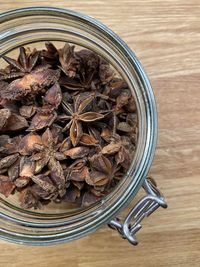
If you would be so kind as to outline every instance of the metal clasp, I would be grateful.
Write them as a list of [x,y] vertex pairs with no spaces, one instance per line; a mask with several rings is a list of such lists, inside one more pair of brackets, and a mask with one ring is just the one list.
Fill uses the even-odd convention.
[[159,191],[155,182],[152,178],[148,177],[149,178],[146,178],[143,184],[143,187],[147,194],[146,196],[142,197],[134,207],[128,214],[124,220],[122,222],[122,220],[118,218],[112,219],[108,225],[108,226],[113,229],[117,230],[122,237],[122,238],[127,239],[132,245],[136,245],[139,243],[138,242],[135,235],[142,227],[141,223],[144,218],[149,216],[156,210],[160,207],[167,208],[167,205],[165,200],[161,192]]

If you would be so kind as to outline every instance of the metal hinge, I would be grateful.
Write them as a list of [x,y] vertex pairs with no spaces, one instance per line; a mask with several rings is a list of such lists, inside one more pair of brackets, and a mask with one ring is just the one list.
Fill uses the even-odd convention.
[[167,208],[167,205],[165,200],[161,192],[159,191],[155,182],[152,178],[148,177],[149,178],[146,178],[143,184],[143,187],[147,194],[146,196],[142,197],[134,207],[128,214],[124,220],[122,220],[118,218],[112,219],[108,225],[108,226],[113,229],[117,230],[122,237],[123,239],[127,239],[132,245],[136,245],[139,243],[138,242],[135,235],[142,227],[141,223],[144,218],[149,216],[156,210],[160,207]]

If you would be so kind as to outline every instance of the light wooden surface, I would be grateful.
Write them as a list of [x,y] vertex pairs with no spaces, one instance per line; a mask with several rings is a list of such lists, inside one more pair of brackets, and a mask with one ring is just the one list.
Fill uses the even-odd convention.
[[35,266],[44,267],[48,266],[57,267],[67,266],[72,267],[111,267],[131,266],[164,267],[172,266],[191,267],[200,266],[200,55],[200,0],[129,0],[78,1],[52,0],[46,1],[0,0],[0,12],[15,8],[38,5],[64,7],[83,12],[100,20],[121,36],[135,52],[141,61],[149,76],[156,96],[159,116],[159,135],[156,156],[150,173],[156,178],[168,201],[169,207],[167,211],[161,210],[145,221],[143,230],[139,233],[140,246],[132,247],[106,227],[99,231],[83,239],[67,244],[48,247],[27,247],[0,242],[0,266],[11,267],[25,266],[30,267]]

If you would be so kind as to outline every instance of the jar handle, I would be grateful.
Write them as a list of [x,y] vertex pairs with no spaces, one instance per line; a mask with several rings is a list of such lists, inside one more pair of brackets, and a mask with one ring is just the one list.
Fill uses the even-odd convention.
[[138,242],[135,235],[142,227],[141,223],[144,218],[150,216],[154,211],[160,207],[167,208],[167,205],[165,200],[162,194],[157,187],[156,183],[155,182],[152,178],[148,177],[144,180],[143,187],[145,191],[146,191],[147,195],[141,198],[138,202],[131,210],[128,214],[122,222],[122,220],[118,218],[112,219],[108,225],[111,228],[118,231],[122,238],[127,239],[132,245],[136,245],[139,243]]

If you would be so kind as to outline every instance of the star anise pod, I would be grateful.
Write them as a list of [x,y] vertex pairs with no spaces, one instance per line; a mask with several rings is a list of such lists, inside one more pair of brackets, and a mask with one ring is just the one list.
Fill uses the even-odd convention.
[[[20,157],[20,155],[18,154],[14,154],[5,157],[0,160],[0,173],[2,173],[8,177],[6,181],[4,181],[14,185],[14,187],[20,188],[24,187],[29,183],[30,179],[29,177],[31,177],[34,173],[34,168],[35,168],[34,164],[30,159],[29,157],[25,156]],[[4,192],[4,195],[8,196],[8,192]]]
[[24,47],[20,47],[20,53],[18,59],[16,60],[6,56],[3,56],[3,59],[12,67],[12,71],[14,69],[11,73],[0,76],[1,78],[2,79],[7,80],[15,78],[24,76],[26,74],[31,72],[35,67],[39,57],[39,52],[35,50],[34,50],[30,53],[28,53]]
[[115,156],[115,160],[117,165],[120,164],[125,168],[129,168],[127,167],[130,166],[130,162],[133,155],[132,155],[134,150],[131,151],[132,147],[133,148],[129,138],[118,136],[120,135],[115,134],[115,136],[112,136],[111,141],[110,143],[102,148],[101,152],[103,155],[110,156],[114,155]]
[[29,104],[31,105],[24,105],[19,108],[19,112],[21,116],[27,119],[32,117],[35,113],[37,109],[33,104]]
[[17,154],[12,154],[14,155],[10,155],[5,157],[0,160],[0,169],[5,169],[9,167],[18,159],[19,155]]
[[61,199],[64,201],[70,203],[77,203],[81,196],[81,193],[79,189],[73,185],[71,185],[67,188],[65,196]]
[[37,185],[45,191],[47,195],[52,194],[54,194],[57,190],[56,191],[56,187],[53,183],[51,179],[47,176],[43,174],[39,174],[41,175],[32,176],[31,178],[33,182],[34,181],[36,185]]
[[108,84],[107,83],[104,90],[104,94],[109,95],[110,99],[116,99],[116,97],[117,97],[121,94],[122,90],[127,89],[128,87],[127,83],[122,79],[118,77],[114,77]]
[[15,72],[17,71],[13,69],[12,68],[9,64],[4,70],[0,70],[0,82],[4,81],[8,81],[19,77],[21,77],[25,74],[19,72]]
[[87,183],[95,187],[102,187],[103,185],[103,190],[107,184],[110,183],[118,170],[117,165],[113,164],[112,163],[108,158],[101,154],[96,154],[89,159],[90,163],[91,171],[89,176],[86,180]]
[[[10,180],[14,182],[17,187],[23,187],[27,185],[29,181],[29,177],[34,174],[35,166],[31,159],[28,155],[30,155],[34,150],[34,145],[36,144],[40,144],[41,142],[40,137],[36,135],[32,134],[27,135],[23,138],[20,138],[22,137],[10,139],[12,140],[7,139],[7,143],[2,146],[0,151],[3,155],[7,155],[0,160],[0,172],[3,173],[7,173]],[[1,138],[3,137],[2,135]],[[4,138],[6,137],[5,135]]]
[[98,73],[98,69],[100,61],[100,57],[95,53],[92,51],[85,49],[83,49],[78,52],[77,51],[77,55],[80,59],[81,63],[80,75],[80,79],[84,85],[85,88],[87,88],[91,86],[92,80],[95,80],[96,77],[95,77]]
[[[63,195],[63,191],[65,188],[65,176],[61,165],[59,161],[65,160],[66,156],[61,150],[66,150],[59,144],[58,143],[58,138],[55,138],[52,133],[50,129],[48,128],[42,135],[41,139],[41,143],[40,145],[37,139],[37,145],[35,145],[35,147],[38,151],[33,154],[31,158],[31,159],[34,163],[35,161],[34,174],[39,174],[44,168],[46,165],[48,168],[51,182],[55,185],[58,190],[58,192],[61,196]],[[36,178],[40,180],[41,176],[36,176],[32,177],[31,175],[31,178],[36,184],[41,185],[36,182]]]
[[90,192],[85,192],[82,198],[82,202],[81,203],[82,207],[87,207],[95,203],[101,199],[101,198],[100,196],[96,196],[96,195]]
[[111,69],[110,65],[107,61],[102,58],[100,58],[99,69],[99,76],[102,83],[103,84],[107,84],[115,77],[116,73]]
[[41,205],[41,204],[38,197],[35,195],[31,187],[28,187],[24,189],[20,192],[19,201],[22,207],[26,209],[30,209],[32,208],[36,209],[42,206]]
[[70,120],[68,124],[63,128],[63,132],[70,128],[70,136],[73,146],[76,146],[79,142],[83,133],[81,122],[86,122],[88,123],[103,119],[105,115],[96,112],[88,111],[92,109],[90,107],[92,100],[93,102],[94,97],[93,95],[86,93],[82,93],[77,96],[74,101],[73,106],[69,103],[63,101],[63,108],[66,114],[65,118],[66,120]]
[[42,138],[36,133],[32,132],[26,135],[22,138],[21,139],[18,145],[18,151],[21,155],[25,156],[30,155],[37,150],[38,145],[42,145]]
[[60,81],[61,85],[70,90],[77,90],[81,91],[91,89],[96,89],[96,83],[98,83],[99,82],[98,71],[100,59],[98,55],[90,50],[84,49],[76,53],[76,59],[79,63],[79,69],[80,69],[76,76],[72,79],[70,76],[61,78]]
[[59,49],[53,43],[47,42],[45,50],[39,51],[27,49],[20,47],[20,56],[16,60],[9,57],[3,57],[8,64],[4,69],[0,69],[0,193],[7,197],[13,193],[18,192],[20,203],[23,208],[40,208],[51,201],[58,203],[65,201],[84,207],[92,204],[100,200],[112,190],[126,174],[133,158],[137,143],[138,129],[138,124],[135,101],[126,83],[108,61],[93,51],[74,46],[66,43],[63,48]]
[[11,111],[8,109],[0,109],[0,130],[5,127],[6,124],[8,120],[11,115]]
[[12,110],[13,109],[6,108],[2,108],[4,109],[0,109],[0,130],[1,132],[12,131],[16,131],[21,130],[28,127],[28,123],[26,119]]
[[5,155],[10,155],[18,153],[18,144],[19,144],[21,140],[21,136],[16,136],[11,138],[9,135],[0,135],[0,154]]
[[75,77],[77,70],[79,66],[79,62],[77,57],[74,51],[75,47],[76,46],[72,46],[67,43],[66,43],[63,48],[58,50],[60,65],[61,63],[61,67],[60,67],[67,76],[71,78]]
[[[10,181],[13,181],[13,174],[11,170],[12,170],[13,166],[15,166],[15,163],[17,163],[19,167],[19,161],[18,163],[19,155],[20,154],[14,154],[12,155],[6,156],[1,159],[0,162],[0,173],[5,175],[8,174],[8,179],[9,177]],[[17,179],[16,175],[15,176]],[[7,196],[7,193],[6,194]]]
[[58,140],[54,138],[50,129],[48,127],[47,130],[42,134],[41,139],[41,144],[36,145],[38,152],[33,154],[32,159],[36,162],[35,173],[35,174],[40,173],[42,169],[46,166],[48,166],[49,169],[52,170],[54,163],[55,165],[57,161],[60,161],[66,159],[66,157],[63,152],[59,151],[60,147],[57,143]]
[[33,71],[29,74],[27,74],[21,79],[17,79],[11,82],[8,86],[3,89],[5,90],[0,91],[0,98],[5,99],[13,100],[17,100],[21,99],[27,95],[31,93],[34,95],[50,85],[55,83],[59,78],[60,74],[60,70],[45,69],[47,70],[41,70]]
[[45,62],[47,62],[47,63],[52,65],[58,63],[59,59],[58,51],[56,47],[50,42],[45,42],[45,44],[46,50],[42,50],[41,52],[41,56],[44,57]]
[[14,191],[15,187],[14,183],[11,181],[9,177],[4,175],[0,175],[0,193],[4,195],[6,197],[7,197]]
[[46,94],[43,99],[44,101],[44,103],[42,107],[40,108],[38,108],[38,110],[34,117],[32,118],[30,127],[26,130],[31,131],[36,131],[42,129],[46,127],[50,127],[55,120],[57,116],[55,109],[57,109],[61,102],[62,98],[62,93],[60,87],[58,83],[55,83],[46,93]]

